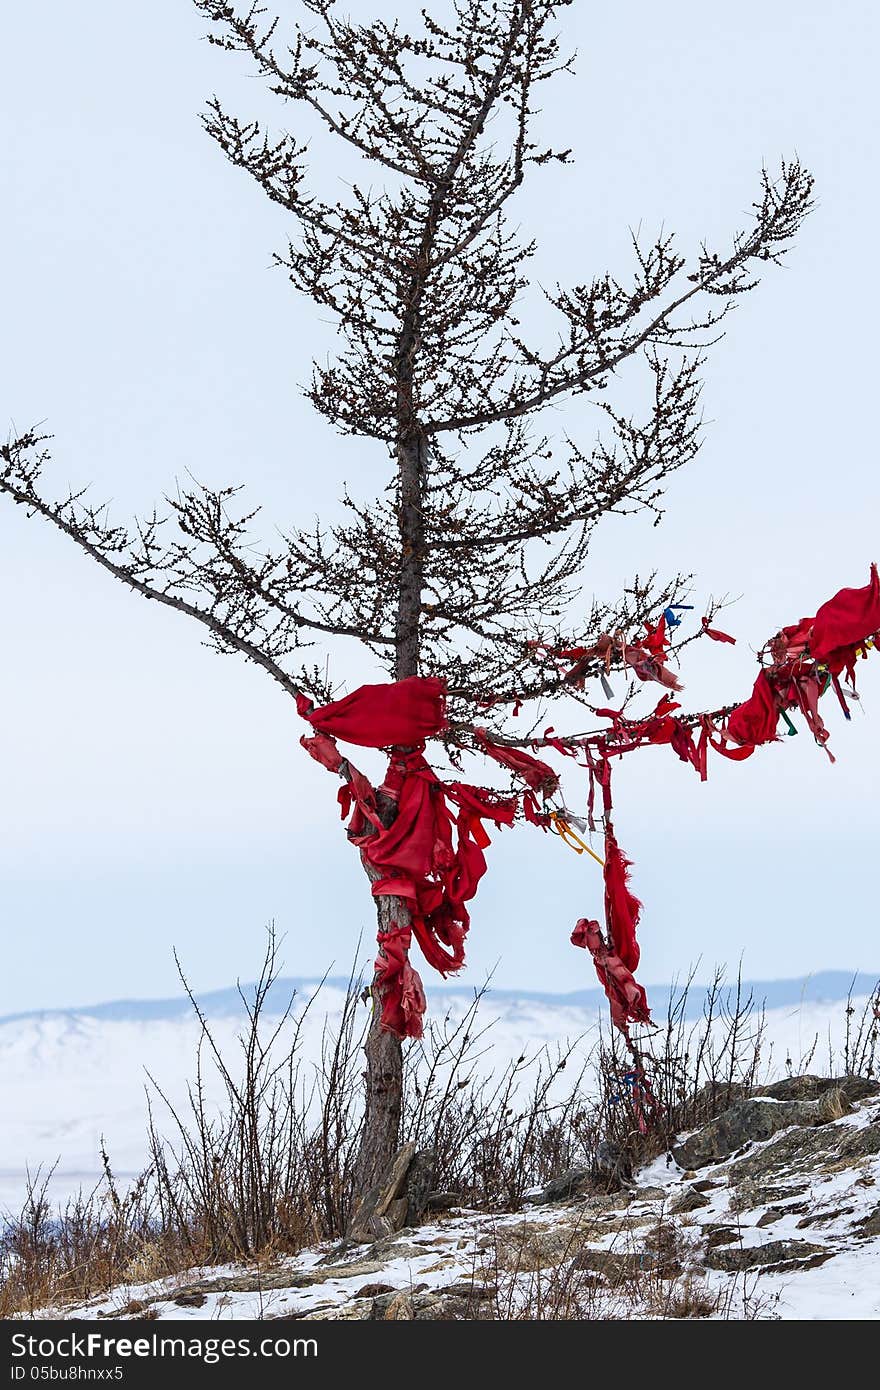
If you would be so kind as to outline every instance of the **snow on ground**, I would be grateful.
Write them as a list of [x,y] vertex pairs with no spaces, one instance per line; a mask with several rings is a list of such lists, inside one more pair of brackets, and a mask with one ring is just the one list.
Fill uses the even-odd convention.
[[[647,1231],[665,1221],[694,1178],[661,1158],[637,1175],[637,1186],[631,1196],[544,1205],[516,1214],[487,1215],[464,1210],[368,1246],[340,1249],[326,1245],[264,1267],[227,1267],[189,1271],[171,1280],[122,1286],[81,1306],[45,1310],[41,1315],[85,1318],[143,1316],[195,1319],[376,1317],[374,1298],[422,1299],[421,1307],[435,1295],[489,1300],[494,1316],[509,1317],[519,1310],[535,1309],[535,1297],[552,1298],[554,1269],[563,1271],[586,1250],[593,1259],[644,1258]],[[705,1166],[698,1175],[706,1204],[677,1221],[687,1251],[678,1282],[632,1278],[626,1287],[612,1288],[610,1277],[600,1276],[582,1317],[664,1316],[655,1301],[688,1286],[719,1296],[714,1316],[809,1320],[876,1320],[880,1315],[880,1236],[861,1233],[859,1223],[878,1210],[880,1156],[871,1143],[854,1159],[816,1163],[810,1170],[773,1171],[773,1197],[737,1212],[734,1199],[743,1189],[728,1180],[732,1160]],[[734,1225],[736,1234],[724,1248],[739,1251],[782,1241],[807,1242],[822,1262],[767,1272],[730,1273],[703,1265],[710,1234]],[[880,1123],[880,1101],[873,1099],[827,1127],[846,1141],[853,1131]],[[552,1258],[508,1259],[512,1240],[514,1249],[553,1251]],[[751,1160],[792,1132],[786,1131],[746,1149]],[[378,1316],[414,1316],[412,1305],[400,1314],[379,1312]]]
[[[63,1200],[80,1189],[88,1190],[98,1181],[102,1138],[120,1182],[139,1171],[146,1158],[146,1071],[156,1079],[175,1106],[185,1101],[187,1081],[192,1077],[199,1030],[195,1018],[113,1021],[72,1013],[0,1023],[0,1213],[21,1207],[27,1169],[57,1167],[50,1186],[50,1196]],[[599,1018],[595,1012],[563,1003],[493,997],[490,991],[480,1006],[481,1025],[491,1024],[479,1066],[485,1072],[498,1071],[524,1051],[531,1053],[578,1037],[577,1055],[584,1060],[599,1037]],[[765,1070],[768,1078],[782,1073],[788,1055],[796,1068],[818,1039],[814,1070],[826,1070],[830,1053],[840,1054],[845,1024],[843,1000],[774,1009],[766,1014]],[[328,985],[303,1025],[301,1058],[306,1069],[319,1061],[323,1027],[338,1021],[344,996]],[[210,1020],[213,1033],[227,1058],[234,1057],[240,1021],[229,1015]],[[434,991],[430,1003],[432,1017],[460,1018],[467,1007],[467,998]],[[222,1101],[222,1083],[208,1072],[208,1099]],[[654,999],[657,1015],[662,1016],[665,1000]],[[160,1106],[157,1114],[160,1130],[165,1123]],[[857,1000],[857,1018],[864,1001]]]

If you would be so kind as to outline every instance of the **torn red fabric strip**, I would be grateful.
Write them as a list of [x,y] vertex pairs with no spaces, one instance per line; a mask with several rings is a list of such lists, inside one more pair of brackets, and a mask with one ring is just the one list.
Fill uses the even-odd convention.
[[732,644],[736,644],[736,639],[732,636],[720,630],[710,626],[708,617],[702,617],[702,624],[703,632],[714,641],[723,643]]
[[622,654],[625,662],[641,681],[655,681],[676,692],[681,691],[683,688],[676,675],[642,645],[632,644],[624,646]]
[[475,739],[483,752],[497,762],[523,779],[533,791],[551,795],[559,786],[559,778],[556,772],[547,764],[522,750],[504,746],[492,742],[486,730],[478,728],[474,730]]
[[618,845],[610,822],[606,820],[604,881],[605,885],[605,908],[609,937],[614,950],[629,970],[634,971],[638,966],[640,955],[636,934],[642,904],[628,889],[630,862],[622,853]]
[[629,1036],[628,1023],[650,1023],[650,1013],[644,988],[636,982],[631,972],[616,953],[609,948],[603,939],[598,921],[581,918],[571,935],[572,944],[588,950],[592,957],[598,978],[605,991],[610,1007],[612,1022],[625,1036]]
[[377,940],[379,950],[375,965],[375,976],[382,1000],[381,1022],[383,1027],[400,1037],[420,1038],[423,1034],[423,1018],[426,1011],[426,998],[420,977],[410,964],[408,957],[412,934],[408,927],[398,927],[386,932],[379,932]]
[[645,634],[638,643],[657,659],[662,661],[665,656],[668,643],[665,614],[663,614],[653,628],[649,624],[645,624],[646,630]]

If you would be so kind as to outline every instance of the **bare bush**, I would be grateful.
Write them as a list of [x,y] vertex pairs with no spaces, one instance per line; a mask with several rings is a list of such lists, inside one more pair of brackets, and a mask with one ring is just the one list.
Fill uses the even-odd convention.
[[[174,1105],[156,1077],[149,1084],[149,1165],[136,1181],[121,1190],[104,1151],[101,1181],[55,1210],[48,1197],[51,1170],[32,1177],[22,1209],[0,1235],[0,1316],[78,1302],[197,1267],[232,1261],[264,1263],[346,1233],[354,1187],[353,1177],[363,1113],[360,1049],[370,1016],[360,1008],[364,982],[352,974],[339,1019],[324,1026],[318,1063],[307,1067],[302,1056],[304,1020],[317,1000],[288,1000],[280,1015],[270,995],[278,976],[278,942],[270,929],[265,959],[253,992],[240,991],[244,1019],[236,1058],[226,1058],[182,971],[181,976],[202,1029],[185,1108]],[[402,1139],[436,1152],[438,1187],[454,1195],[458,1204],[485,1212],[516,1212],[534,1190],[573,1165],[594,1166],[603,1150],[621,1154],[624,1169],[665,1153],[677,1134],[712,1117],[759,1084],[766,1064],[763,1012],[737,982],[728,990],[720,972],[706,992],[700,1017],[689,1021],[690,980],[671,995],[666,1024],[640,1041],[637,1068],[615,1033],[586,1048],[582,1037],[553,1053],[545,1048],[523,1053],[496,1074],[484,1068],[491,1028],[479,1019],[483,989],[462,1012],[434,1023],[406,1060]],[[589,1270],[536,1274],[532,1294],[494,1316],[585,1317],[608,1313],[607,1289]],[[680,1279],[638,1284],[641,1303],[665,1317],[706,1316],[709,1296],[683,1263]],[[846,1071],[872,1075],[878,1036],[873,1001],[856,1026],[850,1000],[843,1060]],[[654,1269],[674,1266],[677,1229],[657,1233]],[[219,1106],[208,1103],[206,1081],[209,1067],[221,1077],[226,1100]]]

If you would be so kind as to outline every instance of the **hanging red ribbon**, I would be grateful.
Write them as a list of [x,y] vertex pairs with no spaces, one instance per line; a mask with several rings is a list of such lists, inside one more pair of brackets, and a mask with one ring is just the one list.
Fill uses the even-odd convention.
[[[426,1001],[420,980],[408,959],[413,936],[429,964],[444,975],[461,969],[470,920],[468,907],[486,870],[487,822],[509,827],[520,809],[526,821],[548,830],[552,818],[538,801],[557,792],[560,777],[550,765],[530,753],[497,741],[483,727],[470,731],[477,748],[524,783],[527,791],[508,797],[461,782],[442,783],[424,757],[425,741],[446,728],[445,683],[436,677],[412,677],[392,684],[364,686],[318,710],[302,695],[296,707],[315,731],[300,741],[316,762],[345,779],[337,795],[349,836],[370,868],[374,895],[395,897],[406,905],[406,919],[379,933],[376,975],[384,1026],[400,1036],[420,1036]],[[580,753],[589,776],[588,825],[595,829],[595,789],[602,788],[605,838],[604,883],[605,935],[593,919],[580,918],[571,940],[589,950],[611,1006],[612,1021],[628,1036],[628,1024],[649,1022],[646,995],[634,977],[640,954],[637,936],[641,905],[629,887],[630,863],[617,843],[611,820],[611,760],[643,747],[667,745],[705,781],[709,748],[731,761],[744,761],[761,745],[775,741],[780,714],[798,709],[819,744],[825,748],[829,734],[818,710],[821,696],[830,685],[848,717],[847,703],[838,676],[845,670],[854,683],[856,658],[880,631],[880,578],[873,564],[869,584],[861,589],[842,589],[810,618],[781,629],[763,651],[764,665],[747,700],[727,712],[684,717],[672,696],[664,694],[649,717],[629,720],[621,710],[595,709],[611,725],[602,732],[566,740],[547,728],[542,742],[573,759]],[[641,679],[679,690],[677,678],[662,664],[668,645],[666,615],[634,642],[605,634],[592,646],[567,648],[551,654],[577,663],[564,679],[581,686],[593,661],[609,667],[615,655]],[[378,792],[338,749],[336,739],[391,751],[386,776]],[[734,639],[702,618],[703,631],[713,640],[733,644]]]

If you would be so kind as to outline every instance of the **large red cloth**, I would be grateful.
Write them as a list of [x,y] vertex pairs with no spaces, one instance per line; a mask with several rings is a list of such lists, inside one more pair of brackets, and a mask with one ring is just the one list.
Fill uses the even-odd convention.
[[766,673],[762,670],[758,675],[751,697],[732,711],[728,719],[727,734],[737,743],[743,745],[758,745],[775,740],[779,709],[774,691]]
[[860,642],[880,630],[880,581],[876,564],[872,564],[868,586],[857,589],[842,589],[835,596],[820,607],[813,621],[809,642],[811,656],[818,661],[824,661],[841,648],[849,647]]
[[551,795],[559,785],[559,775],[547,764],[522,750],[492,743],[485,729],[474,729],[475,739],[484,753],[523,779],[533,791],[541,791],[546,795]]
[[357,745],[380,748],[396,745],[412,746],[437,733],[445,726],[446,683],[439,678],[414,676],[386,685],[364,685],[339,700],[316,709],[301,695],[297,701],[299,713],[321,732]]
[[341,756],[331,735],[321,733],[300,740],[308,753],[329,770],[341,773],[347,779],[338,793],[343,816],[349,816],[348,836],[360,849],[366,863],[380,875],[373,881],[373,895],[397,897],[405,903],[410,921],[397,923],[393,930],[379,934],[376,982],[382,1005],[382,1025],[399,1036],[421,1037],[424,994],[420,979],[408,962],[408,951],[414,934],[428,963],[444,975],[458,970],[464,962],[464,945],[470,919],[466,904],[473,898],[486,868],[484,851],[490,842],[483,821],[512,825],[519,800],[463,783],[442,783],[424,759],[422,745],[407,753],[393,753],[381,790],[386,801],[396,802],[397,814],[388,826],[380,816],[378,795],[366,777]]
[[650,1013],[644,988],[638,984],[617,953],[611,950],[604,941],[598,921],[581,918],[571,935],[572,944],[590,951],[598,977],[609,1001],[612,1023],[628,1037],[628,1023],[650,1023]]
[[[490,843],[481,821],[488,819],[499,825],[512,825],[516,809],[516,799],[495,797],[492,793],[463,784],[442,784],[419,752],[393,759],[382,790],[397,800],[398,812],[390,827],[366,838],[363,847],[364,859],[383,875],[373,886],[374,896],[390,895],[405,899],[412,915],[412,929],[428,962],[443,975],[459,970],[464,961],[464,943],[470,920],[466,905],[473,897],[486,868],[484,849]],[[449,802],[458,808],[454,816]]]

